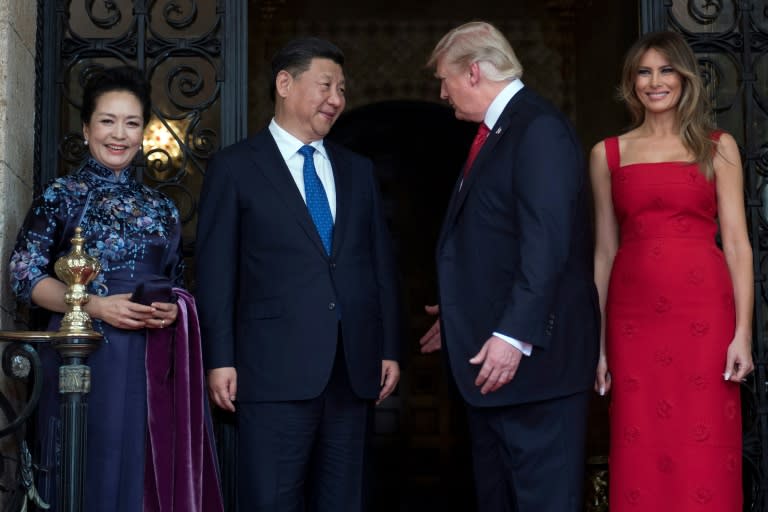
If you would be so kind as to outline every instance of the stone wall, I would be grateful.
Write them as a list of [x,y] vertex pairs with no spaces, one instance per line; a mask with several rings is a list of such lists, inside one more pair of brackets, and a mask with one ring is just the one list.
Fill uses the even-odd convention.
[[[15,303],[8,286],[7,263],[17,231],[32,198],[33,178],[34,106],[36,17],[36,2],[32,0],[0,0],[0,329],[14,329]],[[7,457],[17,458],[16,449],[11,438],[0,439],[0,452],[5,460],[0,467],[0,478],[4,486],[14,486],[15,465]],[[15,403],[26,391],[0,375],[0,391]],[[10,502],[8,493],[0,493],[0,510],[9,510]],[[0,425],[6,424],[9,419],[0,413]]]

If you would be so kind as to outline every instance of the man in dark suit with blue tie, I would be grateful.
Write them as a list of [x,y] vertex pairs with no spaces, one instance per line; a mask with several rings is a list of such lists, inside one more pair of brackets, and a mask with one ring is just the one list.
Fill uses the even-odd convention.
[[440,305],[426,308],[441,317],[421,340],[423,353],[443,348],[453,377],[466,405],[471,437],[475,482],[480,512],[569,512],[581,510],[587,406],[598,354],[599,320],[596,291],[592,279],[591,228],[587,213],[587,185],[580,145],[569,122],[558,110],[521,83],[522,68],[506,38],[493,26],[475,21],[452,30],[436,45],[430,60],[441,83],[441,98],[450,103],[459,119],[481,124],[449,204],[436,251]]
[[310,510],[331,512],[363,510],[367,435],[371,431],[372,405],[391,394],[399,378],[398,358],[401,324],[395,265],[371,161],[323,139],[345,107],[343,54],[335,45],[321,39],[303,38],[291,42],[273,58],[271,91],[275,102],[275,115],[268,127],[249,139],[221,150],[210,160],[201,196],[197,238],[197,297],[210,396],[218,407],[236,412],[238,435],[238,499],[240,510],[286,512]]

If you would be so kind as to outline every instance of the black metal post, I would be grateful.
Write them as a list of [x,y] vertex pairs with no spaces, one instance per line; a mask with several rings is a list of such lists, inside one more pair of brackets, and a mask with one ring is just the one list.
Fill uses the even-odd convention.
[[61,354],[62,362],[59,371],[59,392],[61,396],[60,414],[62,423],[62,461],[59,475],[58,508],[62,512],[81,512],[83,508],[83,501],[86,471],[87,413],[87,395],[90,390],[90,367],[86,364],[88,356],[98,348],[101,341],[101,335],[85,333],[53,339],[51,345]]

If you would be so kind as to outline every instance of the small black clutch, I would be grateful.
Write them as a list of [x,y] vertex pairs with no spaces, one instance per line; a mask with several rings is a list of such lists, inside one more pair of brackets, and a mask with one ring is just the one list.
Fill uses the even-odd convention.
[[130,298],[131,301],[146,305],[150,305],[154,302],[161,302],[165,303],[174,302],[174,295],[172,291],[172,286],[169,280],[165,279],[151,279],[139,283]]

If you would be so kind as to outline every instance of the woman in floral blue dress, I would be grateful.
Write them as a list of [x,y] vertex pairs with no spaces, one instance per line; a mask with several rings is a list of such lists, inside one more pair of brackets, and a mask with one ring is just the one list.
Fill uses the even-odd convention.
[[[147,376],[144,363],[148,331],[167,329],[176,321],[180,306],[170,300],[146,305],[128,300],[139,282],[164,279],[176,287],[182,284],[182,266],[179,213],[171,200],[161,193],[138,182],[131,164],[142,143],[144,129],[151,115],[149,87],[139,71],[128,66],[100,71],[86,83],[82,105],[83,134],[90,156],[81,168],[69,175],[54,180],[34,202],[20,232],[10,263],[12,287],[18,298],[57,313],[65,312],[64,284],[56,278],[52,264],[71,249],[70,240],[77,226],[82,226],[86,251],[100,261],[103,270],[89,290],[91,297],[85,308],[94,320],[94,327],[104,334],[104,342],[89,360],[92,372],[92,385],[89,397],[85,511],[118,511],[135,512],[143,509],[147,415]],[[45,367],[45,385],[40,406],[39,436],[44,470],[40,484],[42,497],[55,507],[56,461],[60,447],[60,427],[57,385],[58,356],[48,347],[40,351]],[[62,315],[54,313],[50,328],[56,329]]]

